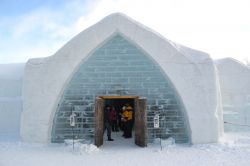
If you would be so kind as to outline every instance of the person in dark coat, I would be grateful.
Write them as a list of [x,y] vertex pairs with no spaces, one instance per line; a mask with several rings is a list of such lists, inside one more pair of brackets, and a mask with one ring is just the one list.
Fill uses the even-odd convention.
[[118,128],[118,123],[117,125],[118,121],[118,114],[115,108],[113,107],[110,114],[111,123],[112,129],[113,132],[118,131],[119,131]]
[[110,117],[111,111],[111,107],[110,106],[106,106],[104,110],[104,123],[105,131],[107,128],[107,133],[108,141],[113,141],[113,139],[111,137],[111,121]]

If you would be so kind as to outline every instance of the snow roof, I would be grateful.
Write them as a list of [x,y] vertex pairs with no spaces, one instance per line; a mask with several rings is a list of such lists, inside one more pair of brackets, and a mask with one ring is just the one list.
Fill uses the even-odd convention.
[[[164,37],[162,35],[148,27],[134,20],[126,15],[122,13],[114,13],[110,15],[102,19],[102,20],[79,33],[68,42],[60,49],[53,55],[55,56],[64,54],[70,54],[71,48],[80,46],[81,44],[88,45],[93,43],[86,43],[86,38],[91,37],[91,38],[95,37],[96,41],[100,41],[105,40],[110,36],[112,36],[112,34],[119,33],[126,36],[131,41],[133,41],[138,44],[138,40],[140,40],[138,37],[138,33],[145,33],[142,31],[148,31],[150,36],[145,36],[144,40],[148,40],[153,35],[155,35],[165,42],[166,46],[167,44],[170,50],[170,46],[171,48],[178,52],[187,59],[188,59],[188,63],[194,63],[206,60],[210,58],[208,54],[204,52],[189,48],[180,44],[175,43]],[[37,65],[42,64],[47,61],[47,58],[37,58],[28,62]],[[149,44],[154,46],[154,43],[150,42]],[[92,36],[94,30],[96,35]],[[101,34],[106,32],[106,35]],[[128,31],[135,31],[132,33]],[[48,57],[48,58],[52,58],[54,56]],[[155,43],[158,44],[160,43]]]
[[232,74],[248,74],[246,73],[250,74],[250,67],[235,59],[231,58],[224,58],[222,59],[216,60],[215,63],[218,69],[219,69],[219,73],[221,74],[225,74],[226,73],[231,75]]
[[23,77],[24,71],[25,63],[14,63],[12,64],[0,64],[0,79],[19,79]]

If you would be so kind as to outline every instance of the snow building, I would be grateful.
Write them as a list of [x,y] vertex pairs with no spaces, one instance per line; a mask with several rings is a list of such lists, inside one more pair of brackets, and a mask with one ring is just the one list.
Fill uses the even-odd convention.
[[19,137],[20,122],[20,118],[22,109],[22,99],[21,101],[22,83],[23,73],[25,65],[26,64],[0,64],[0,135],[6,135],[10,136]]
[[217,60],[216,63],[217,68],[220,82],[221,94],[222,98],[223,116],[225,123],[224,128],[225,132],[246,131],[250,131],[250,88],[250,69],[249,67],[234,59],[230,58],[224,58],[226,59]]
[[[72,128],[75,134],[74,138],[89,140],[100,146],[103,141],[103,109],[105,105],[110,104],[118,105],[129,103],[134,109],[134,131],[133,136],[137,145],[145,146],[156,138],[164,138],[173,137],[177,143],[190,143],[195,144],[202,143],[217,142],[223,128],[219,84],[214,63],[208,54],[171,42],[152,30],[124,15],[119,13],[115,13],[106,17],[99,22],[83,31],[67,43],[53,55],[49,57],[29,60],[26,64],[22,92],[23,108],[21,119],[20,135],[25,142],[62,142],[66,139],[72,138]],[[75,126],[71,128],[69,116],[75,113]]]

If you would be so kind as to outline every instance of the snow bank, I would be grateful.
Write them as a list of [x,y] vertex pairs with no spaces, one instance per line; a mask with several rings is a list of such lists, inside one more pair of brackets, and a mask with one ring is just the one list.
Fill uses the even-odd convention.
[[40,144],[35,144],[16,142],[0,142],[0,165],[3,166],[45,166],[70,166],[68,165],[78,166],[87,165],[96,166],[100,165],[105,166],[123,166],[127,165],[134,166],[167,166],[165,165],[174,166],[180,166],[184,165],[193,166],[220,166],[224,165],[229,166],[249,166],[250,160],[250,133],[240,134],[242,135],[229,133],[225,135],[222,142],[218,144],[207,144],[190,146],[182,145],[178,145],[160,150],[159,144],[151,144],[146,148],[142,148],[135,146],[124,145],[116,146],[111,146],[117,141],[106,143],[108,142],[103,143],[107,146],[102,146],[98,152],[99,153],[87,153],[99,148],[94,147],[91,145],[83,145],[83,153],[74,153],[70,147],[63,144],[52,144],[48,145]]

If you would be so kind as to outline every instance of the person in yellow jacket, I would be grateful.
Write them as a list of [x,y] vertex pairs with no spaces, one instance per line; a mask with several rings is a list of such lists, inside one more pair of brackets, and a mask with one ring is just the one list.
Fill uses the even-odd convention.
[[131,138],[132,136],[133,119],[133,110],[132,112],[133,108],[131,106],[127,106],[123,113],[124,122],[125,124],[124,137],[127,138]]

